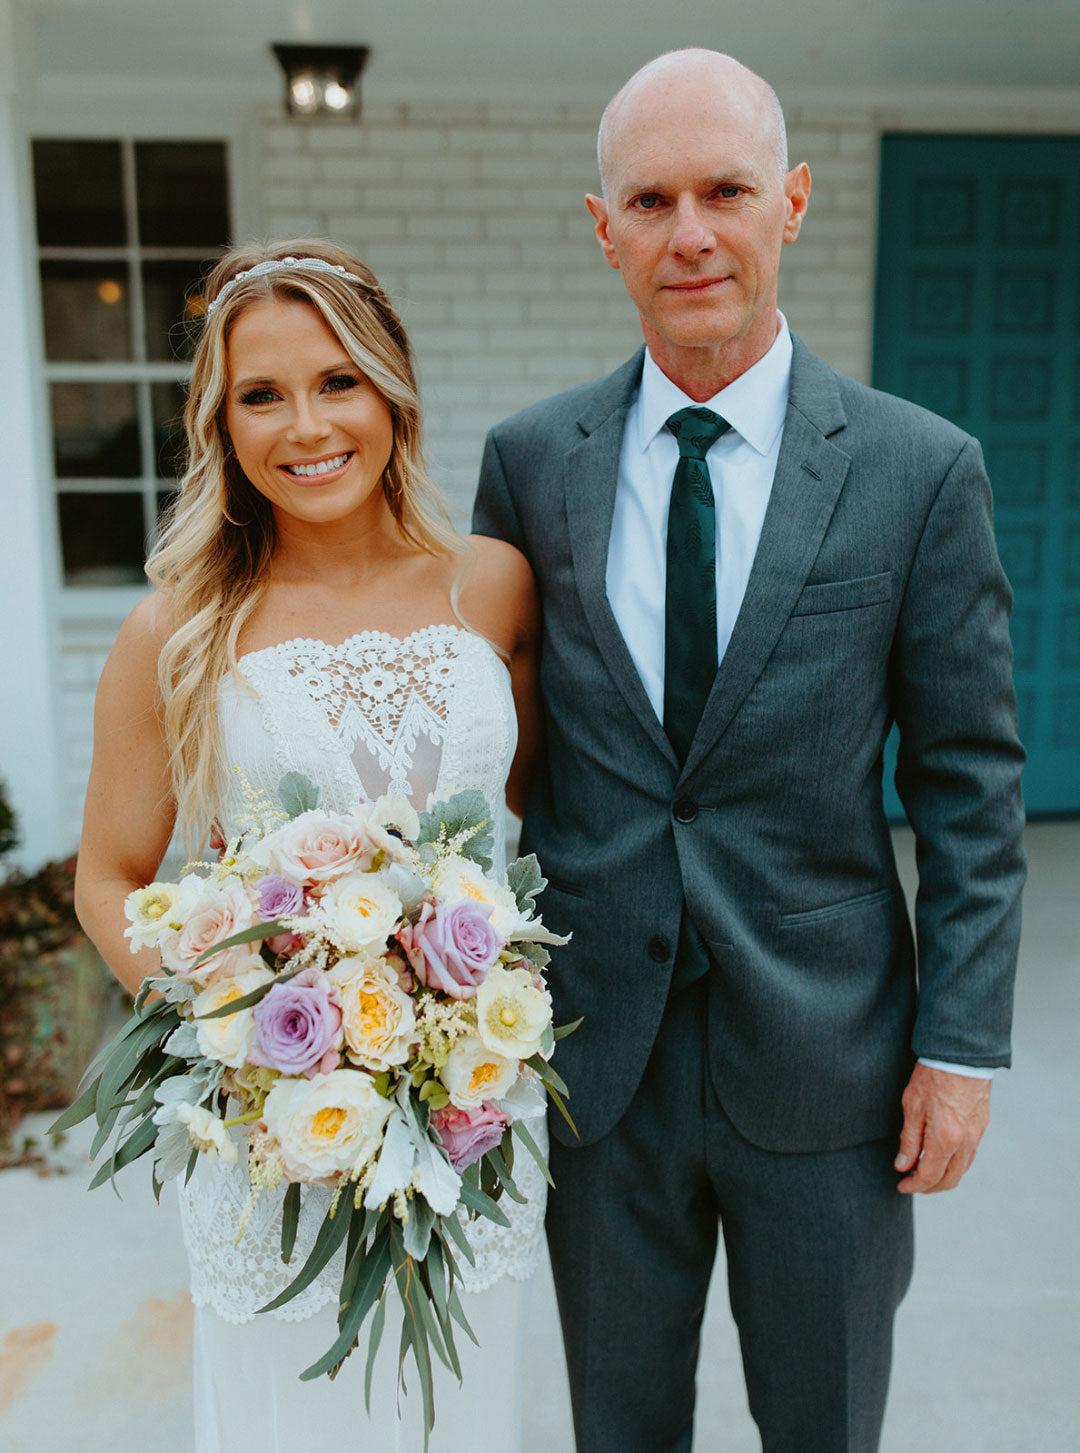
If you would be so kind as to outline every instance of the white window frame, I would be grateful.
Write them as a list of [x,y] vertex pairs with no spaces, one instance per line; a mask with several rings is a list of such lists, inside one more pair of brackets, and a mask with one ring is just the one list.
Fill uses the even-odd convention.
[[[97,94],[45,106],[41,101],[30,110],[24,132],[27,155],[34,140],[111,141],[125,142],[124,155],[132,158],[136,141],[219,141],[226,149],[229,218],[233,238],[259,235],[262,210],[260,179],[261,124],[249,103],[241,108],[194,103],[148,108],[137,103],[123,106]],[[25,241],[28,256],[42,259],[62,254],[68,260],[127,257],[132,287],[136,289],[138,333],[130,361],[111,363],[65,364],[45,360],[40,285],[37,292],[39,416],[51,430],[50,384],[54,381],[172,381],[189,377],[189,364],[146,361],[140,276],[133,262],[156,257],[205,259],[207,249],[138,247],[96,248],[40,248],[37,242],[33,186],[25,213],[29,235]],[[144,584],[64,585],[58,514],[52,507],[58,628],[92,622],[118,625],[150,588]],[[137,390],[143,468],[140,477],[121,481],[58,480],[55,475],[51,437],[42,440],[40,487],[55,496],[70,489],[152,494],[158,493],[151,418],[141,417],[149,408],[149,389]],[[133,178],[125,177],[125,206],[134,204]]]

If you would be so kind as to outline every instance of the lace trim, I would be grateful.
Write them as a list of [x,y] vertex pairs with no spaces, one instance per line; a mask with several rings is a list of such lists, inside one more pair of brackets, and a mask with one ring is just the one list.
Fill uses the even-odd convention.
[[[306,1261],[333,1194],[322,1186],[304,1187],[293,1256],[287,1267],[279,1258],[283,1192],[261,1192],[255,1197],[242,1235],[239,1230],[251,1196],[245,1166],[226,1166],[219,1162],[212,1166],[200,1163],[188,1185],[180,1188],[179,1201],[185,1243],[191,1264],[191,1293],[194,1304],[209,1308],[235,1326],[254,1320],[260,1308],[284,1290]],[[541,1254],[547,1183],[529,1153],[521,1149],[515,1163],[515,1182],[526,1199],[524,1206],[505,1197],[501,1203],[510,1223],[506,1228],[484,1218],[462,1221],[476,1260],[472,1267],[459,1255],[462,1292],[483,1292],[504,1276],[523,1282],[535,1273]],[[288,1322],[304,1321],[337,1299],[344,1262],[343,1246],[315,1281],[290,1302],[264,1315]],[[546,1124],[539,1120],[531,1126],[541,1148],[547,1152]]]

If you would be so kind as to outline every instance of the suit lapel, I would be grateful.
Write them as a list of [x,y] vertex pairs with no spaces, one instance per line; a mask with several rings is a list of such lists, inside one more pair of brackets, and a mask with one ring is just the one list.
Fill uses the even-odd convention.
[[640,378],[643,353],[642,349],[627,364],[602,381],[577,422],[584,437],[566,455],[564,480],[565,500],[575,576],[583,608],[602,661],[649,738],[674,763],[676,756],[657,718],[608,601],[606,586],[607,561],[621,451],[627,412]]
[[794,338],[790,396],[773,486],[747,588],[727,650],[721,662],[686,762],[683,776],[692,772],[726,729],[767,662],[799,596],[818,553],[850,465],[850,457],[825,436],[844,428],[845,418],[832,371]]

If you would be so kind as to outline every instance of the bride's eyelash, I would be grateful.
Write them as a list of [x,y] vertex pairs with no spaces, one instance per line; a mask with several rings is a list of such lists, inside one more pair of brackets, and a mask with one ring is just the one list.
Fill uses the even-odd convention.
[[246,405],[257,405],[273,401],[275,396],[272,390],[261,386],[241,395],[241,402]]
[[360,378],[354,374],[339,373],[330,376],[326,381],[324,387],[331,392],[339,392],[349,388],[356,387],[360,382]]

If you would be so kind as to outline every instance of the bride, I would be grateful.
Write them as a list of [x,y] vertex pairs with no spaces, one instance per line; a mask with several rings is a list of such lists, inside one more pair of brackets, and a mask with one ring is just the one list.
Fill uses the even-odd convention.
[[[102,674],[95,711],[95,743],[78,869],[79,917],[121,982],[131,991],[159,965],[156,951],[128,952],[123,905],[127,893],[153,880],[178,824],[189,856],[200,857],[214,832],[228,838],[245,827],[246,787],[271,796],[285,771],[301,771],[320,787],[319,806],[337,812],[386,792],[403,792],[418,808],[463,788],[477,788],[497,807],[496,850],[505,838],[504,798],[519,813],[538,744],[537,609],[530,569],[518,551],[496,539],[457,537],[423,465],[418,397],[409,342],[394,309],[368,268],[327,242],[296,241],[230,251],[212,271],[185,419],[190,457],[174,513],[146,568],[155,589],[128,617]],[[362,1355],[349,1360],[335,1381],[299,1382],[298,1373],[333,1343],[340,1262],[277,1313],[255,1315],[301,1267],[328,1205],[329,1191],[308,1187],[290,1269],[280,1259],[281,1193],[262,1192],[240,1235],[249,1196],[245,1170],[201,1165],[180,1195],[195,1311],[195,1417],[197,1453],[232,1453],[243,1446],[300,1453],[332,1446],[412,1453],[423,1445],[419,1388],[398,1402],[396,1340],[388,1326],[376,1368],[370,1416],[364,1411]],[[464,1384],[438,1367],[434,1450],[499,1452],[519,1447],[521,1340],[527,1289],[540,1252],[545,1185],[531,1160],[518,1181],[529,1202],[507,1207],[511,1224],[470,1223],[476,1266],[463,1265],[465,1310],[481,1348],[459,1336]]]

